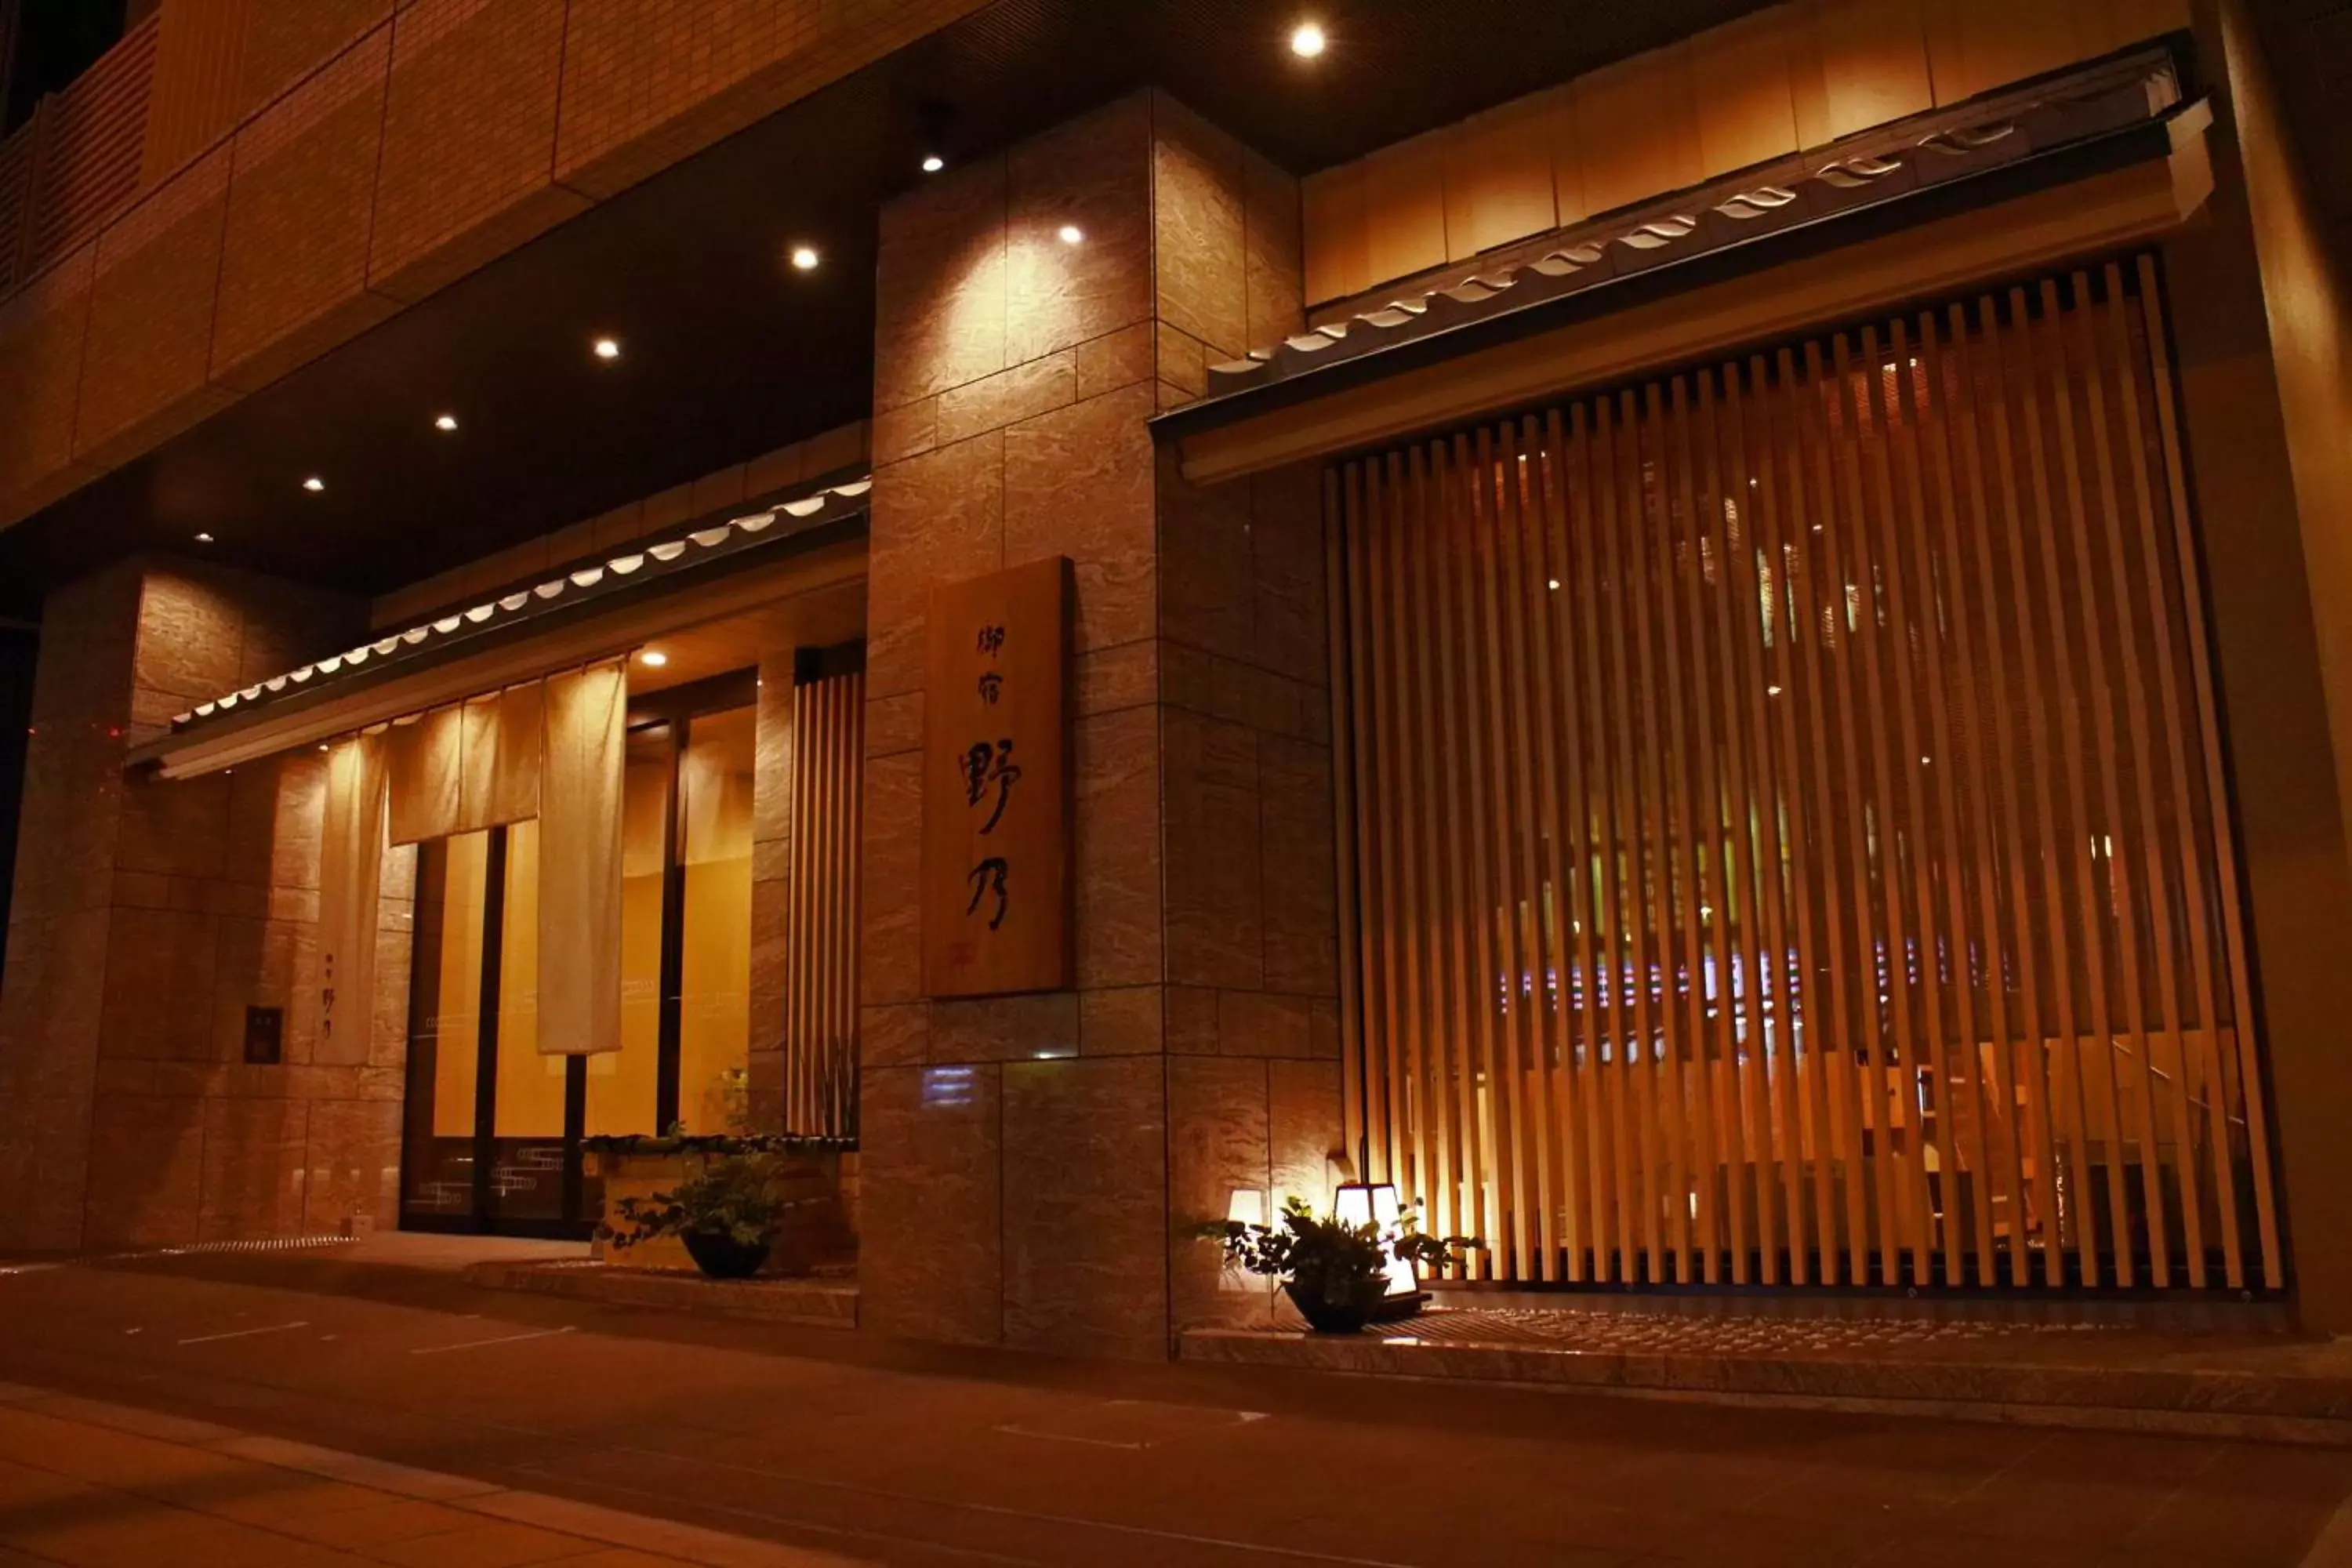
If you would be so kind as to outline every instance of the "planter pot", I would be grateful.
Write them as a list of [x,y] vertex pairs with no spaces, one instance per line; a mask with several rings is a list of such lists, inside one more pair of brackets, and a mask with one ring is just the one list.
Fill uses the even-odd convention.
[[1286,1281],[1282,1288],[1313,1331],[1328,1333],[1359,1333],[1371,1318],[1385,1293],[1385,1282],[1378,1278],[1364,1282],[1355,1293],[1334,1298],[1320,1282]]
[[742,1245],[723,1233],[684,1232],[681,1237],[685,1247],[702,1274],[709,1278],[724,1279],[747,1279],[756,1274],[768,1258],[770,1245],[764,1242],[751,1246]]

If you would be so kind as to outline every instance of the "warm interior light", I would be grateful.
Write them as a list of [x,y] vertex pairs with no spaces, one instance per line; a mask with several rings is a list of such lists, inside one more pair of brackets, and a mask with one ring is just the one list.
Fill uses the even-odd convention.
[[1290,37],[1290,47],[1294,54],[1302,58],[1316,58],[1323,53],[1327,44],[1326,35],[1320,26],[1312,21],[1299,23]]
[[944,158],[935,153],[923,157],[920,166],[925,174],[936,174],[944,169],[945,163]]
[[649,668],[660,668],[667,663],[667,655],[656,649],[645,649],[638,654],[639,661]]
[[804,271],[814,270],[819,264],[820,258],[818,252],[811,247],[802,245],[792,251],[790,258],[793,268]]
[[1552,591],[1559,591],[1560,584],[1558,579],[1548,579],[1548,590]]
[[195,542],[207,544],[214,542],[214,535],[207,531],[200,531],[193,535]]
[[593,345],[593,352],[597,358],[608,361],[617,359],[621,353],[620,345],[616,340],[607,337],[596,340]]
[[323,479],[316,475],[304,479],[301,489],[313,493],[321,492],[325,488]]
[[1262,1189],[1235,1187],[1230,1191],[1227,1221],[1251,1226],[1264,1226],[1266,1222],[1265,1194]]
[[453,432],[458,428],[458,423],[454,415],[445,413],[437,416],[434,422],[436,429],[444,432]]
[[1074,224],[1064,224],[1058,231],[1059,237],[1063,243],[1074,246],[1080,243],[1084,237],[1083,231]]

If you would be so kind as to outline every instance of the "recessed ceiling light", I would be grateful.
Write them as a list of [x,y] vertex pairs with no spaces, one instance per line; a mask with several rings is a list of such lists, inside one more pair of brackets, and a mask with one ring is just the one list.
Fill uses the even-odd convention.
[[615,360],[620,356],[621,347],[617,340],[608,337],[596,339],[593,344],[593,353],[597,358],[608,361]]
[[1076,224],[1065,224],[1059,228],[1058,235],[1063,243],[1074,246],[1081,243],[1084,237],[1083,232]]
[[925,155],[919,166],[925,174],[935,174],[944,170],[945,163],[943,157],[936,153]]
[[813,270],[820,264],[820,254],[813,247],[804,245],[795,247],[791,253],[791,263],[795,269],[805,271]]
[[312,476],[303,479],[301,487],[304,490],[314,493],[321,492],[326,487],[321,477]]
[[203,544],[208,544],[214,542],[215,536],[207,531],[199,531],[194,535],[194,542]]
[[457,431],[459,423],[454,415],[445,413],[437,416],[434,421],[434,425],[436,429],[445,433]]
[[1323,54],[1328,41],[1325,33],[1319,25],[1312,21],[1299,23],[1289,37],[1292,53],[1302,58],[1314,58]]
[[659,668],[667,664],[667,656],[659,650],[648,648],[641,651],[638,656],[639,661],[649,668]]

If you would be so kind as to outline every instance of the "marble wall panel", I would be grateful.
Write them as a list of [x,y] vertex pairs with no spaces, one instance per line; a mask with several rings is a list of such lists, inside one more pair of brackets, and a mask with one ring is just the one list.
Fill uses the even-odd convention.
[[1157,777],[1160,713],[1151,708],[1137,708],[1088,717],[1076,723],[1074,752],[1076,805],[1075,860],[1077,983],[1084,989],[1153,983],[1162,974],[1161,813]]
[[1251,1060],[1179,1059],[1168,1063],[1169,1134],[1168,1247],[1171,1296],[1177,1329],[1212,1324],[1247,1325],[1267,1321],[1268,1287],[1223,1266],[1217,1246],[1194,1235],[1197,1226],[1225,1218],[1235,1188],[1264,1194],[1269,1187],[1267,1064]]
[[299,1234],[303,1220],[309,1101],[278,1098],[224,1098],[206,1101],[197,1239],[204,1241],[268,1238]]
[[1073,560],[1076,595],[1072,644],[1079,655],[1150,637],[1154,633],[1156,587],[1152,439],[1145,422],[1154,411],[1150,387],[1141,383],[1013,425],[1005,432],[1003,488],[1004,559],[1007,564],[1058,553]]
[[1003,1067],[986,1065],[867,1068],[863,1075],[860,1133],[860,1325],[891,1335],[966,1343],[998,1343],[1003,1332]]
[[990,160],[920,187],[884,209],[877,271],[877,332],[874,405],[878,415],[1007,368],[1006,174],[1002,161]]
[[1167,974],[1171,983],[1255,990],[1264,982],[1257,732],[1244,726],[1206,719],[1178,708],[1162,710],[1164,801],[1167,816]]
[[992,432],[895,464],[877,474],[872,497],[868,589],[868,697],[875,700],[920,689],[924,619],[930,586],[992,571],[1003,564],[1003,433]]
[[1150,1057],[1007,1063],[1003,1072],[1004,1341],[1012,1346],[1057,1352],[1160,1359],[1167,1354],[1165,1216],[1160,1197],[1166,1182],[1167,1104],[1162,1063]]
[[930,1003],[925,1058],[933,1063],[995,1062],[1066,1058],[1077,1055],[1079,1033],[1079,995],[1073,991],[1008,996],[944,999]]
[[394,1227],[397,1220],[401,1104],[397,1097],[362,1100],[318,1099],[310,1102],[307,1132],[302,1228],[307,1235],[333,1235]]
[[1237,358],[1249,349],[1244,231],[1243,149],[1239,142],[1164,93],[1153,98],[1153,205],[1157,269],[1157,307],[1160,320],[1215,349],[1220,358]]
[[1159,1055],[1165,1049],[1163,988],[1156,985],[1137,985],[1079,992],[1078,1051],[1085,1056]]
[[911,1002],[921,994],[920,906],[921,815],[920,752],[868,761],[865,779],[864,840],[861,859],[863,913],[860,956],[861,1000],[870,1005]]
[[[1038,358],[1150,319],[1154,252],[1149,174],[1150,117],[1146,98],[1134,94],[1018,145],[1007,157],[1007,363]],[[1059,235],[1066,224],[1079,231],[1079,243],[1065,243]]]
[[84,1229],[85,1244],[94,1247],[158,1245],[192,1242],[197,1236],[203,1161],[205,1109],[201,1099],[178,1097],[98,1096],[93,1105]]

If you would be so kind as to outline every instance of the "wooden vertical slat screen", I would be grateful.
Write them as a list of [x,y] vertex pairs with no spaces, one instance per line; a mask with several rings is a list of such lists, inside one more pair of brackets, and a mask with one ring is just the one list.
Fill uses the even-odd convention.
[[856,858],[861,832],[865,677],[861,671],[801,682],[794,688],[790,774],[791,821],[785,924],[783,1109],[786,1131],[835,1136],[854,1135],[856,1101],[859,887]]
[[1333,473],[1335,733],[1348,752],[1350,1079],[1374,1170],[1424,1202],[1431,1226],[1483,1237],[1478,1275],[1563,1282],[2278,1289],[2284,1274],[2201,600],[2155,261],[2138,257],[1847,329],[1349,462]]

